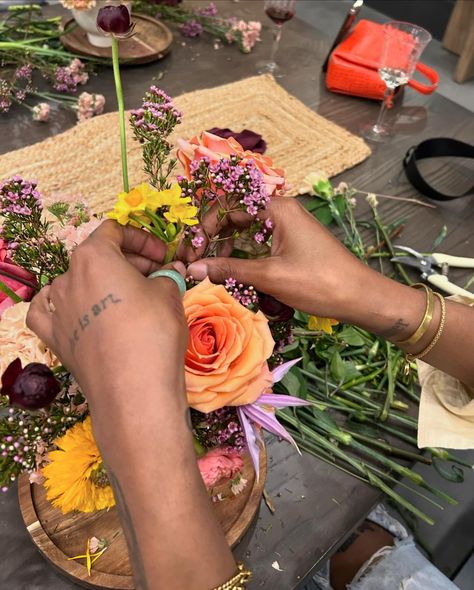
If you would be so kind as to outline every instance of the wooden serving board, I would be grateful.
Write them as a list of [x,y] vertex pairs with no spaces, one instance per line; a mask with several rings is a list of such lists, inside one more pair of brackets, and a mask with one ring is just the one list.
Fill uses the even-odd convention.
[[[134,586],[126,542],[120,524],[116,508],[90,514],[74,513],[64,515],[50,504],[46,497],[46,492],[43,486],[29,483],[28,474],[23,474],[19,480],[19,504],[26,527],[34,543],[46,559],[63,574],[77,583],[89,588],[133,590]],[[244,454],[244,467],[242,475],[248,480],[246,488],[237,496],[232,496],[213,504],[230,546],[234,547],[241,539],[250,526],[258,510],[266,478],[266,451],[263,447],[260,458],[260,476],[258,482],[248,453]],[[87,542],[93,536],[107,539],[110,546],[94,565],[89,577],[84,559],[69,561],[68,558],[84,554]],[[214,494],[221,492],[226,496],[230,494],[228,485],[224,483],[213,489]]]
[[[120,59],[125,64],[144,64],[159,60],[167,54],[173,41],[172,31],[161,22],[151,17],[132,13],[132,20],[135,24],[135,32],[130,38],[121,40],[119,45]],[[111,48],[102,48],[92,45],[87,38],[86,31],[76,25],[70,32],[62,35],[60,39],[65,48],[74,53],[95,57],[112,59]],[[65,30],[69,29],[75,23],[73,18],[65,23]]]

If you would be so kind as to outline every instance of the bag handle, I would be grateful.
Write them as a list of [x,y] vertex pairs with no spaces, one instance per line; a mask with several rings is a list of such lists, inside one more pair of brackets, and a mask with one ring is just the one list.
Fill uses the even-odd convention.
[[474,186],[469,189],[460,195],[447,195],[438,191],[427,182],[422,176],[417,165],[418,161],[425,158],[444,157],[448,156],[466,158],[474,158],[474,146],[458,140],[450,138],[434,138],[423,141],[416,146],[412,146],[407,152],[403,161],[403,166],[407,177],[411,183],[418,191],[432,199],[443,201],[447,201],[472,194],[474,194]]
[[433,69],[426,65],[422,63],[418,62],[416,66],[416,70],[431,82],[431,85],[424,84],[418,81],[411,79],[408,83],[409,86],[420,93],[425,94],[430,94],[435,91],[438,85],[439,81],[439,76],[437,72]]

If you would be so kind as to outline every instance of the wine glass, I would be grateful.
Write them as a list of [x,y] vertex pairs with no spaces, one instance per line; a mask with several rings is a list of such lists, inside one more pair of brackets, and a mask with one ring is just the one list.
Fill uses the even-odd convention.
[[277,52],[282,33],[282,27],[285,22],[293,18],[295,11],[296,0],[265,0],[264,5],[265,14],[276,24],[273,32],[274,38],[271,51],[270,61],[257,64],[259,73],[270,73],[277,77],[281,77],[280,69],[275,61],[275,57]]
[[383,25],[384,43],[382,56],[378,70],[380,76],[387,86],[377,121],[363,128],[363,134],[367,139],[378,142],[382,142],[392,135],[391,128],[384,123],[388,98],[400,86],[407,83],[413,75],[416,65],[423,51],[431,39],[430,33],[421,27],[409,23],[398,21],[391,21]]

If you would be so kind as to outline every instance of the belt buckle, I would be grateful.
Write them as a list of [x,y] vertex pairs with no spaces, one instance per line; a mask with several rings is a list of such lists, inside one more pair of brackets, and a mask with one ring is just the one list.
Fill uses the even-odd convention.
[[417,146],[411,146],[407,151],[404,157],[403,162],[405,168],[408,164],[409,164],[413,157],[415,150]]

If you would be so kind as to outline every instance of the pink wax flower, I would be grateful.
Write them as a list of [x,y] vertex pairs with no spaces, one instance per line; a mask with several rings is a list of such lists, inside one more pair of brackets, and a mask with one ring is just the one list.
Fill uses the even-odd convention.
[[198,465],[205,485],[208,489],[213,487],[220,481],[224,479],[229,479],[235,477],[243,468],[243,461],[239,453],[234,449],[230,447],[223,447],[214,449],[210,451],[204,456],[198,459]]
[[92,218],[91,220],[78,226],[71,225],[67,225],[61,228],[57,234],[59,239],[64,243],[66,250],[70,253],[92,233],[102,223],[102,219]]
[[32,116],[33,120],[40,122],[47,122],[49,119],[51,109],[49,104],[42,102],[33,107]]
[[102,114],[104,109],[105,103],[105,97],[100,94],[91,94],[86,92],[82,92],[78,99],[78,119],[80,123],[86,120],[91,118],[96,115]]

